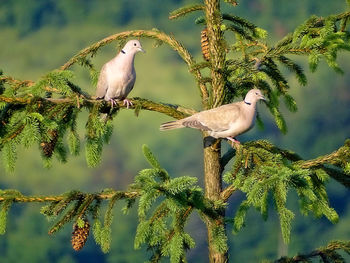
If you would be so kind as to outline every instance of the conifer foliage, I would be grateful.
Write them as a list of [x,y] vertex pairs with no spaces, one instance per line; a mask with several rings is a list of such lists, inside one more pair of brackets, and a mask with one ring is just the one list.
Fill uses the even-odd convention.
[[[74,82],[74,72],[69,68],[77,63],[90,72],[92,84],[96,84],[97,73],[93,64],[93,58],[103,46],[116,42],[122,44],[128,37],[151,38],[159,44],[164,43],[177,52],[187,65],[190,73],[195,78],[204,110],[216,107],[242,97],[249,89],[256,87],[262,90],[268,99],[266,103],[279,129],[284,133],[288,131],[280,109],[280,100],[292,112],[297,110],[296,102],[289,93],[290,85],[282,73],[284,67],[293,73],[301,86],[308,83],[302,68],[289,55],[295,55],[307,57],[311,71],[316,71],[319,63],[322,59],[336,72],[343,72],[336,60],[339,51],[350,51],[350,35],[347,25],[350,16],[350,12],[322,17],[313,16],[274,45],[267,44],[267,31],[234,13],[238,1],[204,0],[195,5],[182,7],[170,14],[169,19],[181,18],[192,12],[200,13],[195,23],[203,28],[197,44],[202,47],[204,61],[197,63],[186,47],[172,36],[156,29],[127,31],[112,35],[82,50],[61,67],[45,75],[37,81],[19,80],[0,72],[0,147],[3,163],[8,172],[15,168],[18,147],[38,145],[45,166],[49,167],[53,157],[65,163],[69,155],[79,155],[81,151],[77,125],[81,111],[87,111],[89,116],[85,127],[85,153],[88,166],[93,167],[100,163],[103,148],[113,133],[113,120],[124,106],[111,107],[109,103],[94,99]],[[14,202],[46,202],[40,213],[55,221],[48,233],[53,234],[68,224],[73,224],[72,245],[75,250],[82,249],[91,231],[94,239],[104,252],[110,251],[111,229],[115,204],[123,200],[126,204],[124,209],[125,213],[137,202],[139,223],[137,227],[134,245],[136,249],[146,244],[151,254],[151,262],[158,262],[164,257],[169,257],[171,262],[186,262],[186,251],[195,246],[195,240],[184,230],[189,217],[195,211],[205,223],[208,229],[209,262],[227,262],[228,245],[225,226],[231,222],[236,232],[245,226],[245,217],[248,210],[255,207],[267,221],[269,209],[275,209],[279,217],[284,242],[288,244],[294,212],[286,206],[289,191],[294,188],[300,200],[300,210],[305,215],[313,214],[317,217],[324,216],[335,224],[339,219],[337,212],[330,206],[326,189],[327,182],[331,178],[350,188],[350,140],[332,153],[310,160],[304,160],[297,154],[277,147],[265,140],[248,142],[241,145],[234,145],[225,153],[221,154],[221,141],[217,140],[210,146],[204,148],[204,172],[205,190],[197,185],[197,178],[171,176],[161,165],[148,147],[143,145],[143,152],[151,167],[141,171],[126,191],[105,189],[98,193],[86,193],[74,191],[55,196],[26,196],[16,190],[0,188],[0,234],[5,233],[8,213]],[[349,243],[337,241],[307,254],[281,258],[275,262],[308,262],[317,256],[324,262],[345,262],[337,250],[349,251]],[[132,98],[136,115],[141,110],[157,111],[177,119],[187,116],[194,111],[181,106],[155,102],[142,98]],[[242,191],[246,196],[233,216],[226,215],[227,201],[234,191]],[[221,13],[221,4],[230,6],[232,13]],[[222,176],[223,171],[232,158],[233,166]],[[223,188],[223,181],[228,185]]]

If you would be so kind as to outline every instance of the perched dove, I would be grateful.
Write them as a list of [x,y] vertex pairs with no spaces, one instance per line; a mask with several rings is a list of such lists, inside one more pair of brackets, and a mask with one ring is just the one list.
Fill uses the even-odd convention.
[[101,70],[98,81],[97,86],[96,95],[97,99],[103,99],[107,101],[111,101],[112,106],[116,104],[116,100],[123,100],[124,105],[128,107],[133,104],[126,98],[127,96],[133,88],[136,78],[136,74],[134,66],[134,58],[136,53],[140,51],[145,52],[142,48],[141,43],[137,40],[129,40],[125,45],[121,51],[111,60],[104,65]]
[[234,137],[247,131],[254,125],[256,110],[256,104],[258,100],[266,100],[259,89],[251,89],[246,95],[244,100],[238,102],[225,105],[208,110],[196,113],[193,115],[183,119],[164,123],[160,127],[161,131],[187,127],[208,131],[209,135],[215,138],[226,138],[231,141],[238,142]]

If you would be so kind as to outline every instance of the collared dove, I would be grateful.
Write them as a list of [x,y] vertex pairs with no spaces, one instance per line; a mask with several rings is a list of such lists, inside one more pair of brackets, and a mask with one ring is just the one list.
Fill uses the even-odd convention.
[[226,138],[231,141],[238,142],[234,137],[247,131],[253,126],[256,113],[256,104],[258,100],[266,100],[259,89],[251,89],[246,95],[244,100],[197,113],[184,119],[163,123],[160,127],[161,131],[187,127],[193,128],[205,131],[208,131],[209,135],[215,138]]
[[136,78],[136,74],[134,66],[134,58],[136,53],[140,51],[145,52],[142,48],[141,43],[137,40],[129,40],[125,45],[121,51],[111,60],[102,66],[97,85],[96,94],[97,99],[102,99],[102,98],[106,101],[111,101],[112,106],[116,104],[115,100],[123,100],[123,104],[128,107],[133,104],[126,98],[132,89],[133,89]]

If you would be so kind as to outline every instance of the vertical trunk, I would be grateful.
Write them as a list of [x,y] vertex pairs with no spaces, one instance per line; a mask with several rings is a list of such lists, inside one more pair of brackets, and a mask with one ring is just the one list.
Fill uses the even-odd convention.
[[[208,107],[216,107],[222,104],[224,97],[224,93],[225,79],[223,75],[223,71],[225,63],[225,50],[223,47],[223,34],[221,30],[221,25],[222,19],[220,11],[220,0],[204,0],[205,6],[205,12],[207,25],[207,29],[209,41],[209,48],[211,68],[211,79],[212,93]],[[221,143],[216,143],[215,145],[204,148],[204,167],[205,195],[208,199],[215,200],[219,200],[222,186],[220,160],[221,154]],[[208,234],[209,258],[210,263],[222,263],[227,262],[227,253],[218,251],[215,246],[212,235],[214,228],[220,225],[224,227],[224,211],[222,211],[221,217],[214,221],[207,218],[206,222]]]
[[216,107],[220,106],[223,102],[224,97],[224,93],[225,79],[223,73],[225,62],[225,57],[226,55],[224,46],[223,33],[221,30],[222,19],[220,9],[220,0],[205,0],[206,8],[205,12],[206,14],[207,29],[209,41],[210,61],[212,65],[211,76],[212,79],[211,84],[213,90],[213,94],[211,102],[211,107]]
[[[216,146],[206,147],[204,150],[204,166],[205,178],[204,176],[205,184],[205,194],[206,198],[213,200],[217,200],[220,198],[220,194],[222,190],[221,169],[220,165],[221,145],[219,142]],[[213,229],[219,224],[224,224],[223,219],[225,215],[223,210],[221,215],[221,219],[213,221],[207,218],[206,223],[208,234],[209,260],[210,263],[224,263],[228,261],[227,257],[227,253],[218,252],[213,241],[212,234]]]

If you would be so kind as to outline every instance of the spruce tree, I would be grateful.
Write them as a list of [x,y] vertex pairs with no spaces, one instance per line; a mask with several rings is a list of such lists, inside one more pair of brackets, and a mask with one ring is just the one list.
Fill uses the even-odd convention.
[[[319,63],[323,59],[335,72],[343,72],[336,60],[339,51],[350,51],[350,35],[347,25],[350,15],[350,11],[324,17],[312,16],[292,32],[274,44],[268,44],[266,31],[247,20],[234,14],[234,9],[238,2],[234,0],[198,0],[198,4],[179,8],[170,14],[169,19],[178,19],[194,12],[199,15],[195,22],[203,28],[198,43],[202,47],[203,61],[197,62],[184,45],[172,35],[155,29],[126,31],[112,35],[82,50],[58,69],[50,72],[37,81],[19,80],[0,72],[0,148],[4,165],[9,172],[15,168],[18,147],[38,145],[45,166],[51,167],[54,156],[63,162],[67,162],[68,154],[79,155],[81,151],[77,123],[82,112],[86,111],[89,115],[85,128],[85,151],[87,166],[94,167],[101,163],[101,152],[113,133],[112,120],[118,116],[118,111],[127,109],[120,102],[117,107],[111,107],[110,103],[94,99],[75,83],[72,65],[78,64],[90,72],[91,82],[95,86],[98,73],[93,63],[93,58],[103,46],[117,43],[121,46],[130,37],[155,39],[156,43],[169,45],[187,64],[189,72],[196,81],[202,104],[202,110],[214,108],[241,98],[250,89],[254,87],[261,89],[268,99],[266,105],[282,133],[287,133],[287,126],[280,109],[282,100],[289,111],[296,112],[297,104],[290,94],[290,85],[283,74],[283,67],[292,72],[302,86],[308,83],[302,67],[292,59],[298,56],[307,57],[312,72],[316,71]],[[147,145],[143,145],[143,153],[151,167],[141,170],[127,190],[105,189],[98,193],[89,193],[74,191],[52,196],[27,196],[14,189],[0,189],[0,233],[5,233],[8,214],[14,202],[44,202],[40,213],[56,221],[49,230],[49,234],[55,233],[68,223],[74,227],[72,242],[74,249],[82,249],[91,228],[96,243],[100,245],[103,252],[109,252],[112,235],[113,210],[116,203],[122,200],[126,201],[125,212],[137,203],[139,221],[135,238],[135,249],[145,244],[151,252],[150,262],[158,262],[165,257],[170,258],[170,262],[186,262],[186,251],[195,246],[194,239],[184,230],[189,217],[195,210],[207,226],[209,262],[228,262],[226,225],[232,224],[235,232],[244,227],[246,212],[251,208],[257,209],[264,219],[268,220],[268,209],[275,209],[279,217],[282,236],[285,243],[289,242],[294,213],[286,205],[289,190],[294,189],[300,201],[300,211],[306,215],[313,214],[318,217],[324,216],[334,224],[339,220],[337,212],[330,206],[326,189],[327,183],[331,177],[346,187],[350,187],[350,139],[334,152],[309,160],[304,160],[296,153],[280,148],[265,140],[252,141],[239,145],[234,143],[227,152],[222,152],[221,145],[227,141],[217,140],[211,144],[203,146],[204,168],[204,190],[197,185],[197,178],[192,177],[171,175],[164,169]],[[339,251],[350,253],[350,242],[334,241],[326,246],[305,254],[280,258],[275,262],[309,262],[314,258],[327,262],[345,262]],[[158,112],[177,119],[193,114],[194,110],[184,106],[155,102],[145,98],[132,98],[134,114],[142,110]],[[237,191],[244,193],[246,197],[241,203],[233,218],[226,217],[229,196]],[[233,13],[222,13],[222,5],[227,5]],[[233,164],[231,168],[226,168],[231,159]],[[203,141],[208,133],[202,132]],[[101,118],[101,114],[107,114],[107,118]]]

